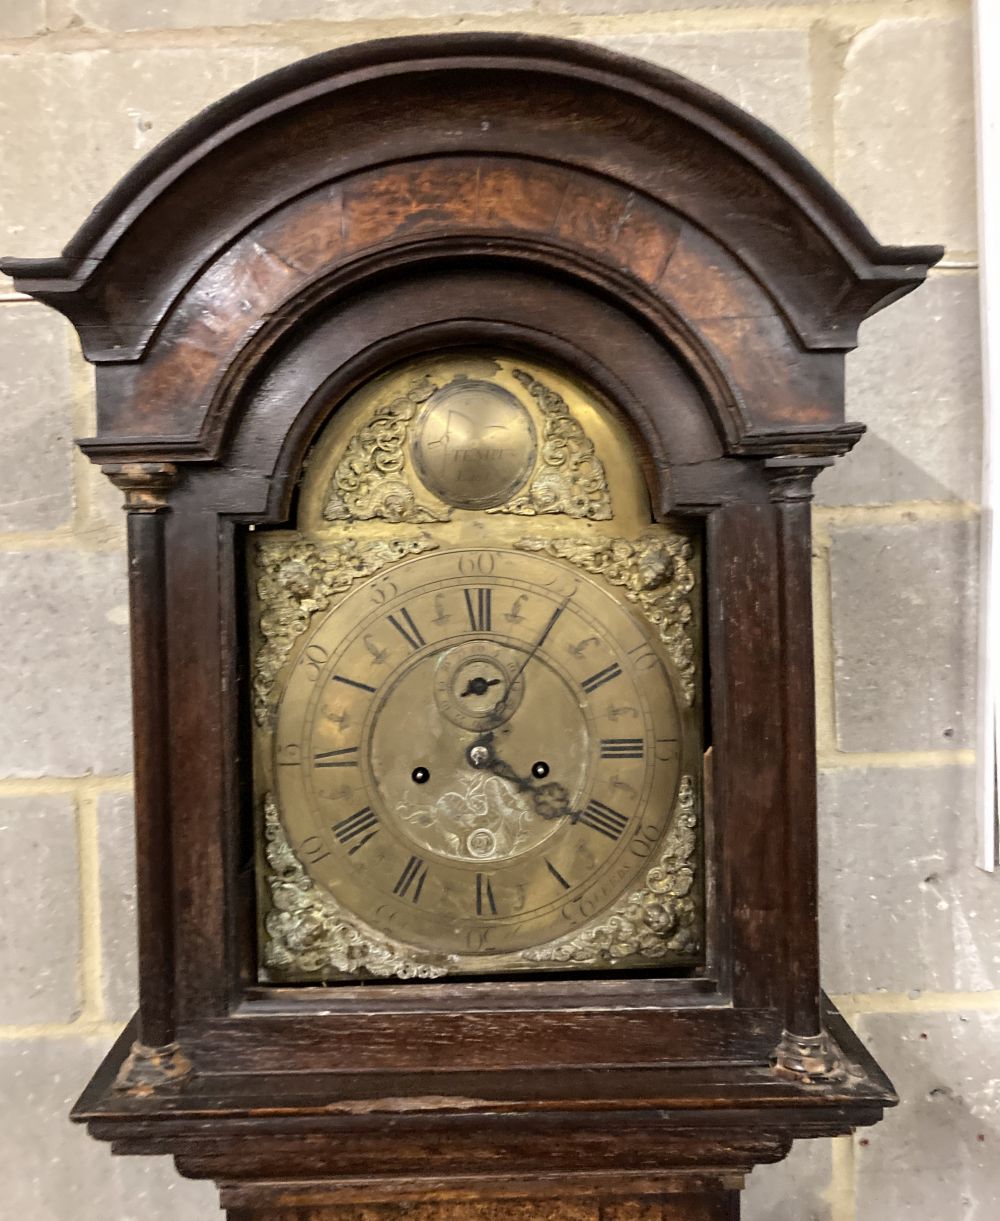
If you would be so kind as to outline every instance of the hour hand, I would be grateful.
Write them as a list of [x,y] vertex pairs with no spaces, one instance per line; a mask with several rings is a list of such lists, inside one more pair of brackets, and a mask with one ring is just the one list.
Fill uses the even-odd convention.
[[557,781],[539,784],[534,776],[522,776],[506,762],[493,754],[491,734],[475,743],[469,748],[468,757],[472,766],[490,771],[495,775],[515,785],[518,791],[529,794],[537,817],[549,820],[567,816],[575,822],[577,816],[571,807],[569,791]]
[[486,694],[487,690],[492,687],[500,684],[502,680],[498,678],[487,679],[478,675],[469,680],[465,690],[460,693],[460,699],[471,695],[476,696],[480,696]]

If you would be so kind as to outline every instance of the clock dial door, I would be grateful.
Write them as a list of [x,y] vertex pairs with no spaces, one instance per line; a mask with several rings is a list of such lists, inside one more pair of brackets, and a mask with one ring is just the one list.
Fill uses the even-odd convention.
[[[346,408],[346,420],[318,448],[313,485],[304,489],[299,531],[261,535],[256,552],[257,787],[262,818],[261,887],[263,977],[270,979],[438,976],[697,965],[701,951],[703,914],[700,869],[696,539],[651,522],[637,480],[607,474],[592,432],[621,466],[613,422],[596,400],[573,412],[556,373],[458,357],[404,373]],[[577,464],[576,485],[544,476],[546,449]]]

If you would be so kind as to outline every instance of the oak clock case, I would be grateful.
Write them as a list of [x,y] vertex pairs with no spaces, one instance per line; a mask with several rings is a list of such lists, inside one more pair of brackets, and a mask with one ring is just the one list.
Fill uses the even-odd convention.
[[255,793],[261,982],[298,983],[697,968],[704,962],[701,766],[700,543],[695,529],[654,523],[635,444],[611,406],[581,380],[521,355],[476,351],[432,353],[375,377],[338,406],[307,458],[294,528],[252,533],[249,572],[253,648]]
[[58,258],[3,260],[18,289],[69,317],[96,372],[97,430],[80,445],[123,492],[128,522],[137,852],[138,1010],[72,1112],[117,1153],[171,1155],[184,1175],[216,1181],[230,1221],[352,1221],[359,1209],[451,1221],[482,1210],[580,1221],[735,1221],[745,1176],[804,1137],[837,1136],[876,1122],[895,1100],[891,1084],[821,991],[817,920],[816,754],[809,503],[814,476],[853,447],[864,427],[844,418],[844,363],[864,319],[921,285],[940,248],[881,246],[828,182],[776,133],[683,76],[573,40],[463,33],[373,42],[316,56],[249,85],[173,134],[115,187]]

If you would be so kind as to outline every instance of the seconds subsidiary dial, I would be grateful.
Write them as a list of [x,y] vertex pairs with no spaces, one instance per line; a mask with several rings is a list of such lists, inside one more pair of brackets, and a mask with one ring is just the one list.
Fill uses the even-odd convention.
[[463,974],[532,965],[532,951],[587,926],[644,878],[669,828],[681,779],[683,748],[676,680],[653,627],[593,577],[556,558],[500,548],[441,550],[405,561],[358,586],[302,637],[289,664],[277,713],[272,779],[291,848],[316,885],[363,926]]

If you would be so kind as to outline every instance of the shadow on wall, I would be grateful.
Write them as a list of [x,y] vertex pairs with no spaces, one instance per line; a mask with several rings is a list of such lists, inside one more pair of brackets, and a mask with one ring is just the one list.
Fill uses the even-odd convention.
[[816,500],[819,505],[835,507],[921,501],[940,502],[973,501],[979,496],[978,486],[959,489],[950,488],[870,428],[862,437],[849,456],[849,464],[843,463],[823,472],[815,482]]

